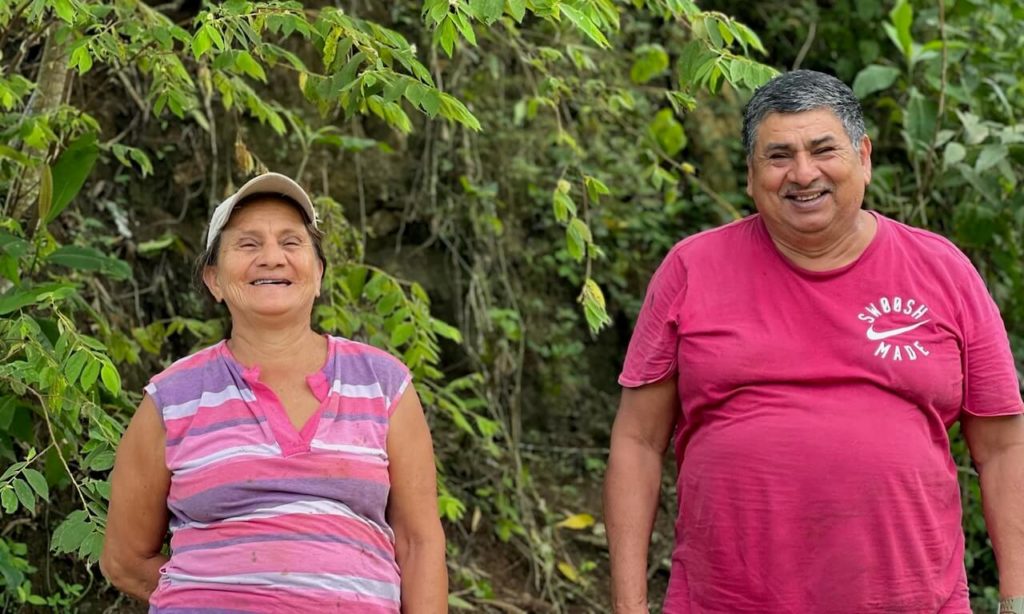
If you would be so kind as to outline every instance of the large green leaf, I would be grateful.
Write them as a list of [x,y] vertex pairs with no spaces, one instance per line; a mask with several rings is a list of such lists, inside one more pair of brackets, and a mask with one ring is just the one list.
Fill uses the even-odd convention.
[[676,120],[672,109],[663,109],[656,114],[648,127],[649,131],[663,151],[670,156],[673,156],[687,146],[687,138],[682,124]]
[[36,302],[46,295],[52,293],[57,297],[65,296],[74,289],[74,285],[63,283],[52,283],[26,288],[11,288],[0,296],[0,315],[4,315]]
[[56,218],[79,192],[92,169],[99,153],[99,149],[95,133],[85,133],[70,144],[57,160],[52,169],[53,185],[52,203],[44,220],[46,224]]
[[899,69],[893,67],[874,64],[863,68],[857,75],[854,80],[852,88],[855,94],[858,98],[862,99],[873,93],[887,89],[893,84],[900,73]]
[[641,84],[645,83],[662,73],[669,67],[669,57],[664,48],[659,45],[645,45],[640,47],[636,51],[636,58],[631,69],[630,74],[631,79],[634,83]]
[[48,262],[83,271],[94,271],[102,273],[115,279],[127,279],[131,277],[131,269],[129,265],[120,259],[106,255],[93,248],[77,246],[62,246],[47,257]]

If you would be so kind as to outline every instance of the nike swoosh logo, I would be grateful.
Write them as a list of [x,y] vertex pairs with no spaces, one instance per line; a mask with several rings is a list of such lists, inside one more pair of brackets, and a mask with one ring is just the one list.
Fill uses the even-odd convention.
[[867,339],[874,341],[877,340],[882,340],[911,331],[930,321],[931,320],[925,320],[908,326],[884,331],[875,331],[873,325],[868,328],[866,332]]

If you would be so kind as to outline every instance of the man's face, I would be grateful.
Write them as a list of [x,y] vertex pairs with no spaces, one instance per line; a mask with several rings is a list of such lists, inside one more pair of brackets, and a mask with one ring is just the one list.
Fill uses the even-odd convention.
[[757,132],[753,152],[748,162],[747,193],[753,200],[773,237],[796,248],[818,246],[823,238],[840,237],[854,230],[866,187],[871,177],[871,143],[867,136],[861,140],[859,153],[855,150],[840,121],[829,108],[796,113],[771,113],[761,123]]

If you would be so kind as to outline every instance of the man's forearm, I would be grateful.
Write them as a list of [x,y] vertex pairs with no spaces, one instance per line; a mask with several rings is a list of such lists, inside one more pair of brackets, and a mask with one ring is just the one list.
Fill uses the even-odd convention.
[[1003,597],[1013,597],[1024,596],[1024,443],[1006,449],[986,462],[980,472],[986,522],[996,557],[1000,581],[1000,592]]
[[637,442],[623,438],[617,442],[614,436],[604,490],[604,506],[611,564],[613,603],[616,612],[647,612],[647,561],[650,538],[658,503],[662,464],[662,454]]

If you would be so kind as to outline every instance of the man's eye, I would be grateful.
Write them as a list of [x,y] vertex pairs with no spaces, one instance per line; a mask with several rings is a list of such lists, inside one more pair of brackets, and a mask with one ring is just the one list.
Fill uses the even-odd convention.
[[239,248],[247,249],[254,248],[258,246],[256,242],[252,241],[243,241],[238,244]]
[[814,153],[821,155],[821,154],[825,154],[833,152],[837,148],[833,147],[826,147],[824,148],[819,149]]

